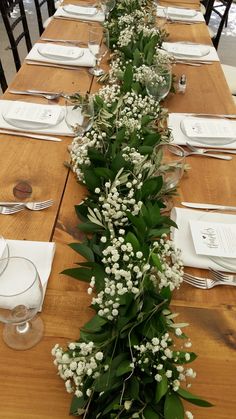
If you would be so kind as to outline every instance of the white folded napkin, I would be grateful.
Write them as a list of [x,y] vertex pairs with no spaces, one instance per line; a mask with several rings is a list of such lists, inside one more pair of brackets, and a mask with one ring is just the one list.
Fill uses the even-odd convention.
[[60,65],[61,64],[63,65],[83,67],[95,67],[95,58],[89,50],[88,48],[84,48],[65,46],[60,46],[61,52],[64,48],[65,52],[67,48],[71,49],[72,48],[79,51],[82,51],[83,55],[76,59],[66,59],[66,52],[64,58],[60,57],[56,58],[52,56],[44,56],[38,52],[42,50],[42,44],[46,48],[52,48],[52,45],[49,43],[41,44],[43,43],[36,43],[31,50],[27,56],[26,60],[43,62],[48,63],[52,63]]
[[187,60],[202,61],[219,61],[219,57],[214,47],[209,45],[192,44],[181,42],[163,42],[162,47],[168,52],[175,56],[179,60],[183,59],[187,61]]
[[[28,115],[33,104],[33,111],[35,108],[35,103],[16,101],[0,100],[0,129],[12,130],[17,131],[27,131],[37,133],[53,134],[57,135],[70,136],[74,135],[73,131],[67,125],[64,118],[63,113],[59,123],[53,124],[45,124],[38,122],[32,121],[19,121],[6,118],[9,110],[9,114],[11,117],[11,107],[12,105],[14,110],[17,103],[23,105]],[[41,110],[48,110],[51,106],[56,109],[61,109],[65,116],[65,107],[59,106],[60,105],[37,104],[40,113]]]
[[[168,127],[172,130],[173,144],[183,145],[187,142],[195,146],[203,147],[207,147],[207,148],[211,147],[215,148],[234,149],[236,148],[236,121],[232,120],[227,120],[227,121],[235,132],[235,141],[226,136],[225,140],[221,138],[215,138],[203,139],[200,141],[196,138],[190,138],[185,135],[181,128],[180,124],[182,120],[192,114],[178,113],[170,113],[168,120]],[[196,118],[199,122],[203,121],[212,123],[214,121],[213,117],[208,119],[204,117],[205,118]],[[219,118],[216,118],[217,121],[223,121]]]
[[166,8],[162,6],[157,6],[157,16],[162,18],[168,16],[168,18],[178,21],[182,21],[195,22],[205,22],[205,20],[203,14],[199,11],[181,8]]
[[[236,220],[236,216],[231,214],[225,214],[221,212],[209,212],[175,207],[172,209],[170,217],[176,222],[178,229],[174,228],[171,228],[171,238],[174,242],[175,246],[182,250],[182,258],[184,266],[206,269],[211,268],[229,272],[227,271],[235,270],[236,260],[229,258],[220,258],[201,255],[197,255],[195,250],[190,228],[189,220],[198,220],[212,222],[219,222],[219,217],[221,223],[230,223],[235,224]],[[219,260],[219,263],[215,262]]]
[[[50,274],[55,251],[55,243],[20,240],[6,240],[9,247],[9,255],[23,257],[32,261],[36,267],[42,284],[43,290],[43,298],[44,298],[49,277]],[[2,298],[0,294],[0,306],[2,308],[14,308],[14,299],[12,298],[8,303],[6,298]],[[4,286],[9,293],[9,285],[8,286],[1,282],[0,287],[0,293],[4,295]],[[33,289],[32,292],[31,307],[37,304],[37,296],[33,294]],[[18,292],[17,288],[13,287],[10,291],[14,294],[14,292]],[[7,267],[6,267],[4,275],[7,279]],[[16,282],[19,277],[19,273],[16,272]],[[1,280],[1,274],[0,276],[0,282]]]
[[57,9],[54,15],[54,17],[60,17],[71,18],[81,20],[95,21],[100,22],[104,22],[105,18],[104,12],[101,10],[97,8],[87,7],[83,7],[74,5],[70,5],[68,4]]

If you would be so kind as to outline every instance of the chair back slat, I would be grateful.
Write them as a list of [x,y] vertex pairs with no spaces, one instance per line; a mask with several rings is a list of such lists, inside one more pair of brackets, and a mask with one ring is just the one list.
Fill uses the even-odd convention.
[[208,0],[207,3],[205,2],[206,7],[205,20],[207,24],[209,23],[212,13],[216,13],[220,18],[219,25],[216,33],[213,39],[212,40],[213,44],[217,50],[217,48],[220,40],[221,34],[225,24],[227,21],[231,5],[232,5],[233,0],[226,0],[222,1],[222,7],[225,9],[221,12],[219,12],[216,8],[216,6],[214,6],[215,0]]
[[44,0],[38,1],[40,0],[34,0],[36,11],[37,18],[38,22],[39,32],[40,36],[43,33],[44,29],[43,24],[43,20],[42,15],[41,8],[46,2],[47,6],[48,14],[49,17],[53,15],[55,12],[56,11],[55,6],[54,0]]
[[[18,45],[21,39],[25,38],[26,45],[28,52],[31,50],[32,46],[25,11],[24,7],[23,0],[13,0],[9,1],[5,0],[0,0],[0,9],[3,20],[9,40],[11,49],[13,54],[16,70],[18,71],[21,65],[18,49]],[[20,16],[12,22],[10,15],[14,7],[15,7],[19,4]],[[21,23],[22,25],[22,31],[18,37],[15,36],[14,31],[16,27]]]
[[7,83],[4,72],[1,61],[0,59],[0,85],[3,92],[7,89],[8,85],[7,87]]

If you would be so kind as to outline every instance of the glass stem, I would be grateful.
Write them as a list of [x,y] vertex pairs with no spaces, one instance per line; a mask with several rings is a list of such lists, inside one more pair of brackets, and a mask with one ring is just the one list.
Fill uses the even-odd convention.
[[26,322],[18,324],[16,326],[16,332],[20,334],[24,334],[28,332],[30,328],[30,324],[29,322]]

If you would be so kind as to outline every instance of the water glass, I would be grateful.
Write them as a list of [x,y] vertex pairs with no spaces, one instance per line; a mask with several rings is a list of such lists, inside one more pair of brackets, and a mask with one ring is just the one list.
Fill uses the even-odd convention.
[[146,90],[149,96],[154,97],[158,102],[165,98],[168,94],[170,90],[172,81],[172,68],[170,64],[168,63],[164,63],[159,65],[154,65],[150,67],[149,73],[146,78]]
[[108,18],[110,13],[113,9],[114,8],[116,3],[115,0],[100,0],[101,6],[107,20]]
[[43,299],[43,290],[40,278],[37,270],[33,262],[28,259],[21,257],[10,257],[5,259],[1,259],[1,263],[5,264],[5,268],[0,277],[0,321],[5,323],[3,331],[3,339],[8,346],[14,349],[20,350],[24,350],[32,347],[40,341],[43,335],[44,327],[43,323],[40,317],[36,316],[41,307]]
[[72,129],[77,136],[81,136],[91,128],[93,123],[94,113],[93,98],[87,95],[85,97],[81,96],[79,101],[72,98],[66,100],[66,111],[65,120],[69,128]]
[[109,47],[109,32],[107,29],[103,29],[103,31],[101,34],[101,28],[99,27],[93,26],[89,31],[89,35],[88,48],[95,58],[96,62],[95,67],[89,69],[90,74],[97,76],[101,76],[106,72],[101,68],[99,67],[101,62],[102,58],[104,58],[108,51]]
[[167,192],[177,187],[178,184],[183,175],[184,171],[185,159],[185,153],[182,147],[172,144],[163,144],[156,146],[155,150],[156,154],[156,161],[159,162],[159,166],[156,175],[161,175],[163,179],[163,191]]

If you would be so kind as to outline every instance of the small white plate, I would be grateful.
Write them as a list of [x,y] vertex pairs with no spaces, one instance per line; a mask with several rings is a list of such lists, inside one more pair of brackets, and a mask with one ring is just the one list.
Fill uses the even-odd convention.
[[[46,46],[42,44],[37,48],[37,52],[42,56],[46,58],[61,61],[74,61],[82,57],[84,53],[84,50],[78,47],[74,47],[58,45],[51,46]],[[71,51],[71,55],[67,54]],[[64,53],[66,55],[63,55],[63,51]]]
[[91,16],[92,16],[96,15],[98,12],[97,8],[91,7],[86,7],[70,5],[66,5],[61,8],[67,13],[70,14],[78,15]]

